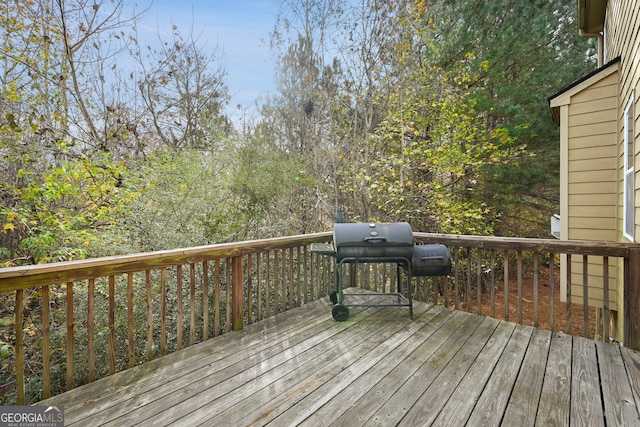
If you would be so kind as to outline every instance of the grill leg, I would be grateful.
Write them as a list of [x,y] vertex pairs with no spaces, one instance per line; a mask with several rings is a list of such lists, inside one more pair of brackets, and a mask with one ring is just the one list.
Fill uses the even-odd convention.
[[342,262],[336,264],[336,303],[338,304],[342,304],[343,300],[342,285],[342,270],[343,266]]
[[413,315],[412,296],[412,284],[411,280],[412,278],[410,270],[410,268],[407,274],[408,288],[409,313],[410,319],[414,320],[413,319]]

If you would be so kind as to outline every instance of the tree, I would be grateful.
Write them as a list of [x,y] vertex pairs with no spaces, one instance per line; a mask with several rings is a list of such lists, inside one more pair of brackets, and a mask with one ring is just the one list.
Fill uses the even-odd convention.
[[[549,216],[557,206],[557,176],[552,162],[540,161],[557,157],[557,133],[547,115],[547,97],[576,76],[576,66],[562,68],[566,64],[577,64],[584,70],[591,66],[589,43],[577,42],[572,20],[574,5],[569,3],[477,1],[427,2],[421,1],[402,2],[406,7],[398,7],[399,37],[397,43],[397,88],[380,137],[395,135],[395,144],[380,144],[380,164],[395,171],[398,190],[380,205],[387,215],[414,217],[416,205],[434,219],[449,217],[449,225],[457,213],[471,221],[459,221],[453,231],[465,233],[489,233],[537,236],[546,234]],[[405,194],[409,181],[412,185],[441,180],[446,174],[453,175],[440,183],[441,187],[428,186],[430,198],[420,202],[413,193]],[[443,207],[458,200],[460,207],[449,206],[437,214],[428,199],[439,198]],[[373,184],[377,190],[390,179],[381,173]],[[438,188],[456,189],[445,197],[438,196]],[[407,181],[422,168],[423,179]],[[423,149],[414,152],[417,140]],[[443,148],[457,148],[452,152]]]
[[340,66],[337,61],[327,60],[334,26],[342,12],[341,0],[306,0],[302,2],[283,1],[280,15],[271,39],[273,48],[277,55],[280,68],[277,79],[278,95],[271,98],[261,111],[267,128],[273,133],[278,145],[286,152],[292,162],[302,164],[304,180],[296,186],[297,192],[294,197],[298,201],[291,215],[298,219],[294,222],[299,225],[297,232],[303,233],[325,228],[329,215],[333,218],[336,207],[332,205],[331,184],[334,172],[332,168],[333,146],[331,99],[335,95],[336,79],[340,72]]
[[228,103],[229,93],[224,81],[226,72],[220,64],[221,57],[216,47],[206,56],[191,32],[185,40],[178,28],[174,26],[171,40],[159,38],[158,49],[147,45],[147,52],[143,53],[139,45],[135,54],[140,66],[141,71],[137,86],[149,121],[148,130],[154,132],[161,140],[164,145],[174,149],[209,149],[219,139],[229,136],[232,130],[232,125],[222,112],[224,105]]
[[[3,115],[0,119],[0,227],[0,252],[6,263],[44,262],[96,255],[102,251],[101,242],[115,250],[123,240],[118,233],[126,209],[143,186],[131,187],[132,173],[138,159],[169,146],[173,148],[212,146],[231,132],[231,124],[221,111],[228,96],[221,67],[211,72],[219,57],[203,55],[192,38],[184,42],[176,28],[171,41],[149,49],[150,55],[142,59],[137,38],[136,23],[140,15],[120,1],[40,0],[24,2],[5,2],[1,5],[0,22],[4,44],[0,49]],[[152,70],[157,80],[143,79],[137,84],[136,63],[143,70]],[[142,92],[153,97],[145,109],[139,91],[147,82],[150,86]]]
[[548,217],[558,210],[559,198],[558,180],[559,170],[558,132],[549,117],[547,100],[550,95],[594,68],[595,58],[593,42],[579,37],[575,28],[575,1],[550,2],[538,0],[529,2],[475,0],[471,1],[451,1],[430,3],[422,15],[422,22],[431,22],[434,28],[433,40],[438,47],[432,60],[444,69],[450,69],[471,52],[475,68],[482,71],[468,85],[468,90],[477,99],[476,106],[490,129],[504,129],[532,154],[517,164],[499,166],[485,165],[486,179],[478,183],[477,191],[485,195],[486,201],[495,206],[501,217],[496,233],[539,237],[548,235]]

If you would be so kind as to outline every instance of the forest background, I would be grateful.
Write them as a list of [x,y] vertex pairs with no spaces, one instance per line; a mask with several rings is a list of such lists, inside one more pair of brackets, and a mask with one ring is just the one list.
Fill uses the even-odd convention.
[[559,137],[548,107],[548,97],[595,68],[595,42],[578,37],[575,0],[283,0],[269,41],[276,63],[276,89],[250,109],[251,116],[236,124],[225,114],[234,89],[227,86],[220,50],[203,47],[190,28],[174,28],[151,44],[139,42],[136,26],[141,17],[122,0],[6,0],[0,6],[0,79],[0,267],[51,262],[331,230],[337,209],[345,210],[347,221],[408,221],[416,231],[530,237],[549,237],[549,217],[559,210]]

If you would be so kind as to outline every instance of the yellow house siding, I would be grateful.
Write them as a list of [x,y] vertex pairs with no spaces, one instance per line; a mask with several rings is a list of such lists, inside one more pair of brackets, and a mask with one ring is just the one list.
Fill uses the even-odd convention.
[[605,21],[605,34],[606,56],[608,60],[621,56],[621,65],[620,82],[621,108],[620,114],[624,114],[624,106],[632,90],[638,86],[640,63],[640,3],[636,0],[609,0]]
[[569,207],[568,212],[569,217],[577,217],[578,211],[585,218],[596,218],[601,220],[603,218],[616,218],[617,207],[612,205],[613,206],[594,206],[590,209],[586,210],[581,206],[573,206]]
[[575,106],[575,111],[573,111],[573,114],[589,113],[597,111],[605,111],[611,108],[617,108],[617,99],[614,95],[613,97],[604,98],[592,101],[586,102],[581,103]]
[[[573,92],[567,100],[566,131],[566,190],[565,207],[561,213],[561,218],[567,220],[566,235],[561,237],[573,240],[594,240],[613,241],[617,239],[618,161],[617,137],[618,133],[618,74],[608,70],[606,75]],[[588,257],[588,305],[603,307],[603,260],[598,257]],[[571,258],[571,293],[573,302],[583,302],[583,281],[582,258]],[[610,308],[615,310],[617,306],[617,285],[618,267],[615,260],[609,260],[609,290]],[[563,290],[568,286],[566,277]]]
[[[617,116],[618,129],[616,134],[618,161],[617,178],[618,182],[617,221],[617,241],[628,242],[623,233],[624,157],[624,120],[625,108],[632,95],[634,99],[635,125],[635,148],[634,169],[635,195],[634,232],[635,242],[640,236],[640,228],[638,224],[640,217],[640,205],[638,189],[639,188],[638,177],[638,136],[639,127],[638,116],[640,112],[638,106],[638,90],[640,78],[640,2],[636,0],[608,0],[605,22],[604,40],[605,50],[605,60],[610,60],[619,56],[620,60]],[[619,283],[617,290],[617,300],[621,302],[617,310],[623,311],[622,302],[624,298],[624,288],[621,280],[623,275],[622,266],[619,264],[617,272]],[[618,316],[617,329],[623,331],[623,316]]]

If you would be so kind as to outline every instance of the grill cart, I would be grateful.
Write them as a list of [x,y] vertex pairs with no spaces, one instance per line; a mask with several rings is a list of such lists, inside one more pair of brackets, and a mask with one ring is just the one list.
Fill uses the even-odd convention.
[[[442,245],[415,245],[413,233],[409,224],[405,222],[389,223],[338,223],[334,224],[333,244],[321,244],[312,246],[312,252],[336,257],[336,288],[330,295],[330,299],[333,304],[332,315],[336,321],[346,321],[349,316],[348,306],[408,306],[410,317],[413,317],[411,280],[412,276],[445,276],[451,271],[451,261],[448,249]],[[395,263],[397,267],[397,292],[385,294],[387,302],[348,303],[342,288],[343,265],[350,263]],[[408,289],[406,298],[401,292],[401,271],[404,271],[407,277]],[[358,293],[357,296],[381,297],[379,293]]]

